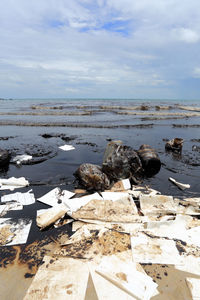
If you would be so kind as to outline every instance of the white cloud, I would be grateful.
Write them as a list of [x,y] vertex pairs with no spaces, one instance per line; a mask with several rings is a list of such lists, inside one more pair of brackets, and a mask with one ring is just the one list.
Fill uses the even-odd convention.
[[196,43],[198,42],[200,37],[198,33],[193,30],[192,30],[188,28],[177,28],[179,29],[175,29],[172,31],[175,38],[178,40],[188,43]]

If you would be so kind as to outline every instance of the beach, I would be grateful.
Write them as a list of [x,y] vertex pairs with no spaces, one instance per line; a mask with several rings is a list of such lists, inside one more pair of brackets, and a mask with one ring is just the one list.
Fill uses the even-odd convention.
[[[143,179],[142,186],[148,186],[162,193],[160,194],[184,197],[198,197],[200,192],[199,182],[200,178],[200,103],[189,101],[134,100],[110,99],[21,99],[12,100],[0,100],[0,148],[9,150],[12,156],[27,154],[34,154],[35,163],[31,164],[20,164],[10,163],[8,167],[1,170],[0,178],[25,177],[31,185],[18,190],[23,193],[32,189],[36,199],[57,187],[63,190],[73,191],[80,186],[75,180],[74,173],[81,164],[86,163],[101,165],[106,145],[112,140],[121,140],[123,144],[131,147],[137,151],[142,144],[147,144],[154,148],[160,157],[161,163],[161,171],[152,177]],[[23,210],[7,212],[6,218],[31,218],[32,224],[26,246],[4,247],[0,249],[3,260],[2,267],[6,267],[9,274],[9,266],[18,260],[19,266],[33,264],[26,272],[30,282],[43,257],[42,253],[33,261],[34,253],[41,250],[45,253],[50,253],[51,243],[62,238],[63,232],[71,234],[71,223],[57,229],[53,228],[45,231],[40,231],[36,224],[36,211],[42,209],[46,209],[47,205],[37,201],[33,205],[26,206]],[[165,142],[177,137],[184,139],[182,153],[165,152]],[[185,184],[190,184],[190,189],[181,191],[168,180],[169,176]],[[69,151],[64,151],[58,147],[69,144],[75,148]],[[12,192],[3,190],[0,194],[2,196]],[[15,269],[14,273],[20,271]],[[25,269],[22,268],[22,275]]]

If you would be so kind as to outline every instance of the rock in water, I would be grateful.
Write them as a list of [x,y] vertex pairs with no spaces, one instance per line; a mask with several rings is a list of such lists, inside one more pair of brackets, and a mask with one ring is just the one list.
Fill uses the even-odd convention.
[[8,164],[9,164],[10,158],[10,153],[6,150],[0,149],[0,167],[2,167]]
[[81,184],[88,190],[103,190],[108,189],[110,185],[110,181],[105,173],[103,173],[101,167],[97,165],[86,163],[85,163],[81,165],[80,166],[77,170],[74,175],[77,177],[80,183]]
[[171,140],[166,142],[165,147],[166,150],[176,152],[181,152],[182,150],[182,148],[184,140],[181,138],[175,138]]
[[122,179],[130,178],[132,177],[136,178],[140,177],[143,170],[142,168],[142,164],[138,155],[131,147],[123,145],[121,141],[113,141],[109,143],[108,144],[106,148],[103,160],[103,166],[102,168],[103,172],[107,174],[110,179],[116,181]]
[[148,176],[152,176],[159,172],[161,167],[161,162],[159,157],[155,150],[151,147],[149,145],[143,144],[138,151],[138,154],[140,158],[146,175]]

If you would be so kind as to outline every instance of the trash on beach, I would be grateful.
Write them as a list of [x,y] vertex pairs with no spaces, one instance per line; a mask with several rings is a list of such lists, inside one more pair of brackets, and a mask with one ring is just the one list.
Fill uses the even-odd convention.
[[132,195],[134,198],[139,199],[139,196],[143,194],[149,195],[152,196],[159,194],[160,194],[160,192],[156,190],[152,189],[148,187],[136,186],[132,186],[132,189],[127,192]]
[[36,200],[39,201],[50,206],[54,206],[54,205],[62,203],[63,201],[68,199],[75,195],[75,194],[71,192],[66,190],[62,191],[61,190],[60,188],[54,188],[54,189],[50,191],[41,197]]
[[146,234],[142,233],[139,233],[138,236],[132,236],[131,239],[131,245],[132,249],[133,261],[140,263],[166,264],[183,264],[183,262],[184,258],[180,255],[177,249],[175,241],[163,238],[151,237]]
[[14,190],[16,188],[21,188],[25,187],[29,185],[29,182],[23,177],[18,178],[12,177],[8,179],[0,179],[0,190],[7,190],[5,189]]
[[85,205],[92,200],[101,200],[103,199],[97,192],[95,193],[78,198],[69,199],[65,199],[63,202],[66,206],[68,209],[68,214],[71,215],[73,211],[74,212],[81,208],[81,207]]
[[110,179],[116,181],[133,177],[136,179],[141,176],[142,170],[143,172],[142,165],[142,164],[138,155],[136,151],[134,151],[131,147],[123,145],[122,146],[122,141],[113,141],[109,143],[108,143],[106,147],[103,159],[102,169],[104,173],[106,173],[109,178]]
[[127,201],[126,205],[122,202],[115,201],[109,200],[91,200],[91,201],[81,208],[75,212],[73,212],[71,216],[75,219],[86,219],[99,220],[107,222],[128,222],[126,223],[134,222],[134,215],[138,215],[137,208],[134,202],[131,203]]
[[64,151],[68,151],[73,150],[76,148],[74,146],[70,145],[62,145],[64,146],[59,146],[59,150],[60,149]]
[[182,150],[184,140],[181,138],[174,138],[174,139],[167,141],[165,145],[165,149],[169,151],[179,152],[183,151]]
[[120,181],[115,182],[112,186],[110,190],[110,191],[115,192],[127,190],[131,189],[131,186],[130,181],[127,177],[127,179],[124,179]]
[[111,282],[111,283],[124,291],[135,299],[148,300],[153,296],[157,287],[157,284],[153,282],[152,278],[147,275],[144,271],[142,273],[140,270],[140,265],[136,263],[128,261],[128,262],[121,260],[115,256],[111,257],[104,257],[101,262],[99,266],[96,268],[96,272],[102,276],[102,277]]
[[57,299],[55,300],[71,299],[84,300],[88,281],[89,274],[89,270],[87,265],[84,261],[78,260],[68,257],[59,257],[59,259],[49,256],[45,256],[43,261],[45,262],[39,267],[38,271],[35,276],[32,283],[29,288],[23,300],[48,299]]
[[102,170],[100,166],[94,164],[84,163],[86,164],[81,164],[74,174],[75,176],[78,180],[80,184],[84,186],[87,190],[98,190],[102,191],[109,188],[110,184],[110,181],[107,176]]
[[131,244],[130,243],[130,235],[126,233],[119,232],[100,227],[99,229],[95,228],[93,231],[91,228],[91,223],[88,230],[88,225],[85,225],[78,230],[66,243],[65,245],[62,245],[62,248],[55,251],[55,255],[62,256],[70,256],[76,258],[88,259],[98,261],[102,256],[107,255],[118,254],[122,252],[126,253],[130,251]]
[[66,214],[67,210],[66,206],[62,204],[59,204],[57,205],[45,210],[42,210],[42,212],[38,211],[36,220],[37,226],[41,228],[41,230],[47,227],[48,227],[64,216]]
[[0,218],[0,246],[8,246],[20,244],[25,244],[27,241],[32,222],[30,219],[18,219],[4,218]]
[[23,163],[24,162],[30,161],[33,157],[31,155],[27,155],[23,154],[25,155],[18,155],[12,159],[12,162],[18,164],[18,165]]
[[143,145],[142,144],[137,152],[139,156],[146,175],[148,176],[152,176],[156,174],[160,171],[161,166],[161,162],[159,157],[155,149],[154,150],[151,146],[144,144]]
[[11,210],[21,210],[23,209],[23,205],[19,203],[14,201],[9,201],[11,202],[7,202],[5,205],[4,203],[0,203],[0,217],[4,216],[8,212]]
[[144,215],[152,215],[159,214],[163,215],[164,214],[168,214],[173,213],[171,214],[176,214],[177,205],[174,203],[173,198],[172,196],[159,195],[155,195],[151,196],[152,195],[146,195],[142,194],[141,196],[140,194],[140,204],[141,210]]
[[17,202],[21,204],[22,205],[29,205],[35,203],[35,198],[33,192],[32,194],[32,190],[31,190],[26,193],[21,193],[19,192],[12,194],[5,195],[1,197],[1,201],[4,202],[16,201]]
[[125,200],[129,200],[132,199],[128,192],[102,192],[101,194],[104,200],[108,200],[117,201],[121,200],[121,201]]
[[72,223],[74,220],[72,219],[66,219],[65,216],[57,220],[54,224],[54,228],[58,228],[65,225]]
[[177,181],[173,178],[171,177],[169,177],[169,181],[170,181],[176,185],[176,187],[177,185],[179,189],[184,190],[190,188],[190,185],[188,184],[184,184]]

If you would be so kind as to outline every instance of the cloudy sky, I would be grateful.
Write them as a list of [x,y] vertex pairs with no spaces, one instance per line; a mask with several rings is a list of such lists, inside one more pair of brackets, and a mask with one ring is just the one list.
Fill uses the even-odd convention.
[[129,98],[200,99],[200,0],[194,0],[39,0],[0,0],[0,97],[10,98],[61,97]]

